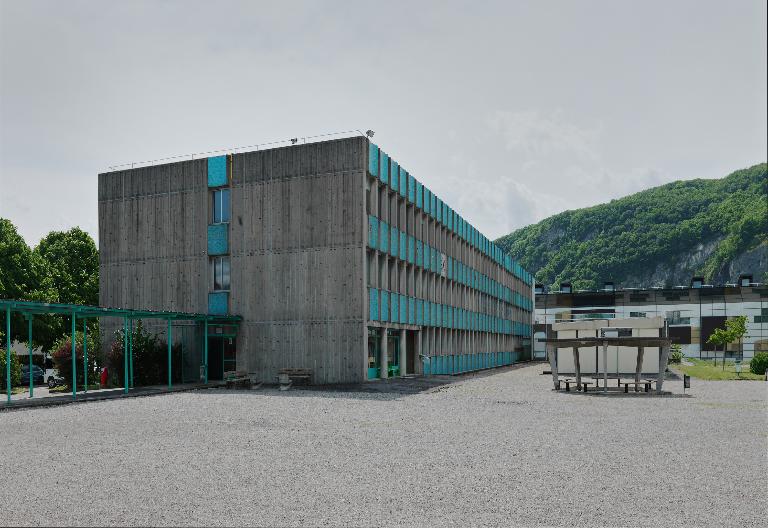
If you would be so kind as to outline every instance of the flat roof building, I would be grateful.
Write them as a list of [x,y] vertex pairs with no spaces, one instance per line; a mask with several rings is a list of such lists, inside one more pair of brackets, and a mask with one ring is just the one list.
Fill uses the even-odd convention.
[[[225,371],[238,369],[254,373],[264,381],[274,381],[280,368],[311,368],[314,383],[345,383],[415,373],[453,373],[510,364],[525,354],[531,340],[533,311],[532,276],[366,137],[356,137],[100,173],[99,177],[100,302],[102,306],[241,315],[240,327],[211,329],[209,342],[208,377],[217,380]],[[188,361],[194,363],[200,355],[190,354]]]
[[[758,351],[768,351],[768,286],[753,282],[750,275],[741,275],[737,283],[718,286],[704,284],[704,277],[693,277],[688,285],[671,288],[632,288],[616,289],[612,283],[608,283],[599,291],[571,291],[562,287],[557,291],[546,292],[542,285],[536,285],[535,344],[535,357],[544,358],[544,344],[537,342],[550,332],[553,324],[561,322],[650,317],[663,317],[673,344],[679,344],[684,354],[690,357],[707,358],[724,356],[749,359]],[[747,332],[742,343],[733,343],[725,350],[707,341],[716,328],[723,327],[726,320],[741,315],[747,318]]]

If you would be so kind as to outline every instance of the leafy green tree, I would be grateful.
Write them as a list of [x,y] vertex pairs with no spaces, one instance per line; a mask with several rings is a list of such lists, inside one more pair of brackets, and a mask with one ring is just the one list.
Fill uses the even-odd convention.
[[90,235],[77,227],[64,232],[53,231],[43,238],[33,251],[47,263],[53,285],[57,293],[58,301],[62,303],[93,305],[98,305],[99,273],[99,261],[98,250]]
[[[0,298],[48,302],[57,301],[57,295],[47,262],[29,248],[14,226],[9,220],[0,218]],[[35,317],[34,322],[34,342],[36,346],[47,344],[50,334],[49,328],[52,317]],[[22,315],[15,312],[12,317],[11,326],[11,340],[26,342],[28,337],[27,324]],[[6,320],[3,313],[2,318],[4,329]]]
[[725,364],[725,353],[727,345],[738,341],[740,354],[742,349],[743,338],[747,331],[746,324],[747,320],[746,316],[739,316],[726,320],[724,328],[716,328],[706,342],[723,347],[724,354],[723,357],[723,371]]

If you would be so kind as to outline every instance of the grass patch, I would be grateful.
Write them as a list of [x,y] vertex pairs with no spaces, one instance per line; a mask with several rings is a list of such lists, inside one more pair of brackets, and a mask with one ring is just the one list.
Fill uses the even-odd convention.
[[[49,389],[49,393],[63,393],[72,392],[71,386],[64,385],[60,385]],[[88,390],[97,390],[101,387],[97,384],[89,384]],[[82,392],[83,386],[78,384],[77,390]]]
[[689,358],[683,360],[692,363],[692,365],[678,364],[671,367],[678,371],[698,379],[709,380],[762,380],[764,376],[751,373],[747,362],[742,363],[742,371],[740,375],[735,372],[735,362],[726,360],[725,369],[723,371],[722,360],[718,360],[716,366],[713,360],[705,360]]

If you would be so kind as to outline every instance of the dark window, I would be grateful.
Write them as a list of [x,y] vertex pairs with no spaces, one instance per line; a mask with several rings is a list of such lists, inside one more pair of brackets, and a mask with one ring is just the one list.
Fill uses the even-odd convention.
[[229,257],[216,257],[212,259],[213,271],[213,291],[226,291],[230,289],[230,262]]
[[221,189],[213,192],[213,223],[225,223],[230,221],[230,189]]

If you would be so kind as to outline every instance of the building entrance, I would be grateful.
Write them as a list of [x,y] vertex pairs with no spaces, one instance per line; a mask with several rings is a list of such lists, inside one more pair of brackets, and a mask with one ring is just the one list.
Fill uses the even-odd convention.
[[400,376],[400,330],[387,330],[388,376],[391,377],[395,377]]
[[381,352],[380,348],[381,338],[381,330],[377,328],[368,328],[368,360],[367,379],[375,379],[380,377]]
[[236,337],[231,337],[211,336],[208,340],[208,376],[209,380],[223,380],[225,372],[236,370]]

